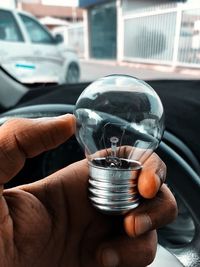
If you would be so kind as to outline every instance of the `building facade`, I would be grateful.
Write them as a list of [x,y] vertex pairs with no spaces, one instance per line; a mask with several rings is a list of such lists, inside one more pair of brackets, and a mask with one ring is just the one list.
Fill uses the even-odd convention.
[[183,1],[161,0],[155,1],[151,0],[122,0],[108,1],[80,0],[80,6],[86,9],[84,17],[86,30],[85,34],[87,38],[86,45],[87,49],[85,55],[90,58],[100,58],[115,59],[119,61],[127,61],[143,63],[160,64],[164,64],[172,66],[187,66],[200,67],[200,1],[193,0]]
[[116,1],[92,0],[79,0],[79,5],[81,8],[85,8],[84,18],[85,28],[84,34],[85,40],[85,58],[108,59],[116,59],[117,55],[117,14]]
[[[17,2],[20,6],[20,8],[30,13],[39,18],[46,17],[44,16],[49,16],[62,19],[69,21],[81,21],[83,18],[83,13],[82,9],[76,7],[76,5],[72,5],[75,0],[68,1],[60,0],[55,1],[49,0],[21,0]],[[78,1],[77,4],[78,6]]]

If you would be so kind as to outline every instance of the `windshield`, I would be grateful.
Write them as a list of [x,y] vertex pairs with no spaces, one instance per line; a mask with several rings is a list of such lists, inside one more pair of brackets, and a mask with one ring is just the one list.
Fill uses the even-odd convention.
[[0,65],[12,76],[22,83],[27,84],[56,83],[60,84],[69,83],[89,82],[103,76],[117,73],[131,75],[145,80],[164,79],[199,79],[200,67],[200,2],[196,0],[181,1],[171,0],[160,1],[136,0],[97,1],[93,0],[68,1],[36,0],[29,1],[24,0],[7,0],[0,4]]

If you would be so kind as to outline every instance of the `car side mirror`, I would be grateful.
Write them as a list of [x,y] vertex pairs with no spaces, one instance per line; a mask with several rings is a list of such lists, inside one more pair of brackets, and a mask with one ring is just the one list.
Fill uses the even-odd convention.
[[55,35],[55,40],[56,44],[63,43],[64,41],[64,39],[62,35],[58,33]]

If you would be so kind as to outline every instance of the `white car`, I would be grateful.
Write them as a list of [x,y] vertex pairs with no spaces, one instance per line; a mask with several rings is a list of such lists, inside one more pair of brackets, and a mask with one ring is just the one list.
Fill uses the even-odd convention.
[[76,53],[71,49],[69,49],[50,33],[45,27],[41,25],[35,17],[25,12],[10,9],[0,8],[0,65],[12,75],[23,83],[66,83],[74,83],[79,81],[80,73],[79,61]]

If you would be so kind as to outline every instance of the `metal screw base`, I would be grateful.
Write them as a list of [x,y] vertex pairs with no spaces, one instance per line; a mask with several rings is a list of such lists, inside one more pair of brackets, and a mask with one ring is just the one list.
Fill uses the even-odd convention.
[[141,165],[138,161],[134,168],[129,169],[125,169],[114,167],[105,167],[97,166],[89,162],[90,179],[89,180],[89,197],[94,207],[104,213],[114,215],[120,215],[124,214],[138,206],[140,202],[139,195],[137,189],[137,181],[138,175],[141,169]]

